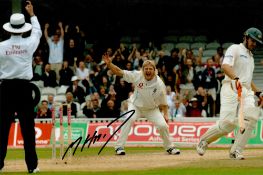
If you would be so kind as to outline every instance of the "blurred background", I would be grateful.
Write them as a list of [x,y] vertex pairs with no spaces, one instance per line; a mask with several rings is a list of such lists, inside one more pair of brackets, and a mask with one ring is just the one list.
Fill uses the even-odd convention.
[[[160,42],[161,38],[166,35],[206,35],[212,40],[216,39],[220,42],[226,41],[239,42],[241,39],[241,33],[249,27],[254,26],[262,29],[263,25],[263,11],[262,9],[263,1],[253,0],[197,0],[32,0],[36,10],[37,15],[41,23],[57,23],[60,19],[65,23],[74,25],[77,24],[85,31],[89,40],[96,40],[100,39],[113,41],[114,40],[119,40],[121,36],[128,35],[135,35],[146,39],[150,38]],[[24,0],[0,0],[0,14],[1,24],[8,21],[12,11],[21,9],[25,9],[18,6],[21,4],[24,8]]]

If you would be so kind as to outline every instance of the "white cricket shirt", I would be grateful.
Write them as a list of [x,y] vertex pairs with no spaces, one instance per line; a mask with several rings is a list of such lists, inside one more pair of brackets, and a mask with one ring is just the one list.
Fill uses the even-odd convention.
[[[231,65],[236,75],[242,83],[242,84],[246,84],[249,88],[250,87],[253,76],[254,66],[254,60],[252,52],[247,49],[242,43],[238,44],[234,44],[227,49],[222,64],[226,64]],[[229,81],[232,79],[226,75],[225,78],[225,80]]]
[[9,39],[2,42],[0,42],[0,79],[20,79],[31,80],[33,76],[32,66],[33,54],[37,48],[39,44],[42,33],[40,26],[40,25],[36,16],[34,16],[30,18],[32,26],[32,30],[30,36],[26,38],[22,38],[22,36],[18,35],[12,35]]
[[167,105],[166,89],[164,84],[162,80],[161,80],[159,76],[156,76],[153,80],[149,81],[147,81],[144,77],[142,72],[140,71],[131,71],[123,70],[124,74],[123,76],[124,80],[135,85],[135,89],[133,95],[131,95],[130,99],[132,103],[136,106],[140,108],[147,109],[152,109],[157,107],[160,105]]

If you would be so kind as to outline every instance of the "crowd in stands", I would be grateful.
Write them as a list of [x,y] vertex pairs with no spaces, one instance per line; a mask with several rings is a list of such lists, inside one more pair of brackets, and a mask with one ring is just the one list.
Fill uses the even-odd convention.
[[167,88],[167,97],[171,119],[182,117],[213,117],[218,116],[219,112],[220,97],[219,92],[224,74],[221,69],[220,65],[223,59],[224,49],[219,45],[216,53],[203,62],[203,53],[205,48],[200,47],[197,53],[188,48],[173,48],[166,50],[156,46],[151,42],[146,44],[138,43],[128,44],[119,42],[118,47],[108,46],[104,48],[97,49],[95,45],[89,45],[85,38],[85,33],[77,26],[64,25],[60,21],[57,26],[53,26],[56,30],[52,31],[49,24],[45,24],[43,31],[44,35],[38,48],[34,55],[33,68],[33,77],[32,81],[40,87],[42,95],[40,104],[36,108],[36,118],[50,118],[53,104],[71,104],[72,114],[77,118],[81,117],[94,118],[115,118],[127,111],[128,98],[133,92],[133,84],[127,83],[120,77],[116,77],[107,67],[102,58],[102,53],[107,53],[111,58],[113,63],[123,69],[130,70],[140,70],[144,60],[149,59],[154,60],[157,66],[158,74],[164,82]]

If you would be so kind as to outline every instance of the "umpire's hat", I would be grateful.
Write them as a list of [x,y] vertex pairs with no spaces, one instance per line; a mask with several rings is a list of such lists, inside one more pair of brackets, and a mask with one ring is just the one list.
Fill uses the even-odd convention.
[[11,33],[23,33],[28,31],[32,29],[32,25],[30,23],[26,23],[25,20],[25,18],[23,14],[17,13],[13,13],[15,14],[12,14],[10,18],[10,22],[5,23],[3,26],[3,28],[7,31]]

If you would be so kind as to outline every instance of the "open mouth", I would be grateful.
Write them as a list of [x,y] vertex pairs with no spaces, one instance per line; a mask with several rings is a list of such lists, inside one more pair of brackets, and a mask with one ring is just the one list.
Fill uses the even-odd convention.
[[147,72],[149,73],[146,72],[146,76],[151,76],[151,73]]

